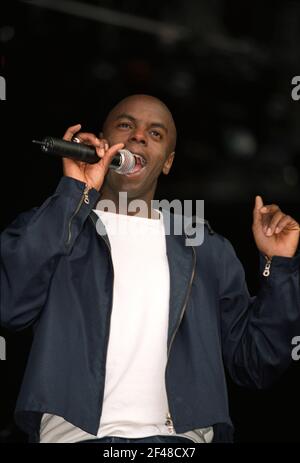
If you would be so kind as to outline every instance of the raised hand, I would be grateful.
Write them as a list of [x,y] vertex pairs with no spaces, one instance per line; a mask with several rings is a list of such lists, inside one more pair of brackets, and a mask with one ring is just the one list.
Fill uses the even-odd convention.
[[63,169],[64,175],[74,178],[83,182],[90,188],[94,188],[99,191],[102,185],[110,163],[112,159],[118,151],[124,147],[124,143],[119,143],[109,147],[107,140],[97,138],[94,134],[85,132],[79,132],[81,128],[80,124],[77,125],[69,127],[65,133],[63,139],[67,141],[71,141],[75,135],[79,142],[95,147],[96,152],[99,157],[99,162],[92,164],[86,163],[68,158],[63,158]]
[[283,213],[277,205],[264,205],[261,196],[256,196],[255,205],[253,213],[253,224],[252,228],[256,245],[261,253],[270,258],[273,256],[278,256],[293,257],[297,249],[299,241],[299,232],[300,228],[298,222],[290,216]]

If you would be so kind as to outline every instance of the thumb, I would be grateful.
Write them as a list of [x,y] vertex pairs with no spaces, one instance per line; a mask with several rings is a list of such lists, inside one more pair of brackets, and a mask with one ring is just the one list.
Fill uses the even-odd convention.
[[118,150],[119,150],[125,147],[124,143],[118,143],[109,148],[107,152],[104,155],[102,159],[104,167],[107,168],[115,155],[117,154]]
[[264,205],[261,195],[260,197],[259,195],[255,197],[255,204],[253,212],[253,216],[254,224],[260,223],[261,221],[261,215],[260,210]]

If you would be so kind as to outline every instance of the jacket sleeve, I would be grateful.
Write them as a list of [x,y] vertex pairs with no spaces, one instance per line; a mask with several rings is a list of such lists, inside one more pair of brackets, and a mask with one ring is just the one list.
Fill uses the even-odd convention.
[[61,257],[70,253],[86,219],[94,206],[99,194],[98,190],[92,189],[87,193],[83,182],[64,176],[60,181],[54,194],[44,202],[42,206],[22,214],[0,235],[1,254],[0,267],[0,325],[9,329],[22,329],[34,322],[37,318],[46,301],[48,288],[57,264]]
[[249,387],[264,388],[270,386],[291,363],[292,339],[295,335],[300,335],[300,294],[299,275],[300,255],[291,258],[274,256],[271,263],[270,274],[266,277],[262,275],[266,262],[264,257],[260,256],[261,289],[257,297],[251,298],[248,291],[243,268],[230,243],[225,239],[221,269],[220,286],[221,290],[220,297],[221,323],[223,354],[226,366],[232,378],[237,384]]

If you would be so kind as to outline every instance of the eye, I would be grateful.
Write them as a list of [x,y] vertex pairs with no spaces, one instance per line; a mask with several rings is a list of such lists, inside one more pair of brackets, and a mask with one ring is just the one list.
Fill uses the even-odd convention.
[[127,129],[127,128],[131,128],[131,125],[129,123],[125,122],[122,122],[118,124],[117,127]]
[[162,138],[162,134],[159,132],[155,130],[152,130],[150,133],[156,138],[162,139],[160,138]]

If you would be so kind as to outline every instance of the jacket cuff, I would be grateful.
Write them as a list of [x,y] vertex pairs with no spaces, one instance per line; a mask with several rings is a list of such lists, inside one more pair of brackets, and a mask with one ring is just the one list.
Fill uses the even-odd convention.
[[[281,273],[289,274],[299,270],[300,268],[300,250],[298,250],[296,254],[292,257],[273,256],[271,261],[270,272],[270,276],[276,274],[283,274]],[[265,269],[267,261],[265,257],[260,253],[260,274],[262,275]]]
[[[85,187],[85,183],[76,179],[67,176],[63,176],[60,181],[55,191],[55,194],[59,194],[70,197],[80,199],[84,191]],[[101,194],[95,188],[91,188],[88,192],[88,196],[90,200],[90,204],[94,206],[94,205],[99,198]]]

